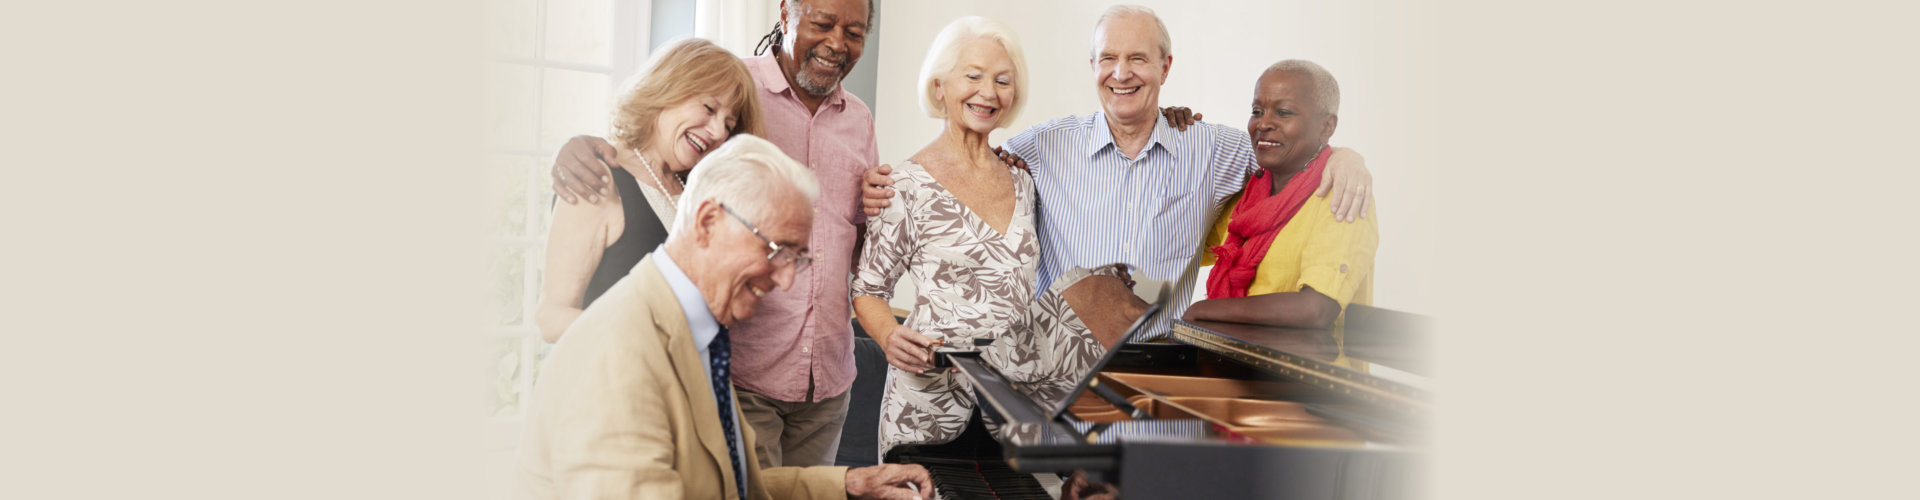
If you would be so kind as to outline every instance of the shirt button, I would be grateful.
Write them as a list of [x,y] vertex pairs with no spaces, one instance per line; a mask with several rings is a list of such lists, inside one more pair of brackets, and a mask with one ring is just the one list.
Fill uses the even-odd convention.
[[811,352],[809,350],[809,347],[803,347],[802,350],[803,353]]
[[1129,251],[1130,253],[1131,246],[1130,244],[1126,244],[1122,246],[1124,251]]

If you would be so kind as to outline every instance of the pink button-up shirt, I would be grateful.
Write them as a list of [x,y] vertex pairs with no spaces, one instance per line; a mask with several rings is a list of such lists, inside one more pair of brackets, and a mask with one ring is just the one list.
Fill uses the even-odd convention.
[[813,170],[820,184],[809,244],[815,263],[798,273],[790,290],[768,292],[750,317],[731,327],[733,383],[747,390],[786,402],[805,402],[810,378],[814,385],[814,401],[841,394],[851,387],[855,372],[850,321],[849,277],[856,240],[855,225],[866,223],[859,205],[860,183],[865,170],[878,164],[872,112],[862,100],[839,87],[820,105],[817,113],[811,113],[793,90],[772,54],[743,59],[759,88],[759,96],[766,118],[767,139]]

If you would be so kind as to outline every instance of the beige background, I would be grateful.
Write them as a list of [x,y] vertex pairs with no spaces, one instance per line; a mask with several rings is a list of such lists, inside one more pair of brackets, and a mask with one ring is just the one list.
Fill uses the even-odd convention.
[[[1407,51],[1412,88],[1377,87],[1381,101],[1406,104],[1399,120],[1379,117],[1380,137],[1408,137],[1432,156],[1391,162],[1395,181],[1425,175],[1431,206],[1389,204],[1395,215],[1430,211],[1435,255],[1426,307],[1446,320],[1438,487],[1444,498],[1913,497],[1912,322],[1914,172],[1911,13],[1847,5],[1758,7],[1744,3],[1599,2],[1582,4],[1452,2],[1440,6],[1379,5],[1405,17],[1405,49],[1389,36],[1342,41]],[[6,230],[4,410],[0,410],[0,498],[475,498],[486,373],[480,319],[482,189],[471,172],[477,6],[461,2],[345,2],[273,5],[245,2],[35,4],[0,7],[1,110],[0,228]],[[1212,13],[1259,12],[1263,3],[1190,2]],[[1330,63],[1341,48],[1325,48],[1330,68],[1353,81],[1368,61]],[[1312,20],[1338,27],[1377,22],[1364,11]],[[1246,83],[1227,82],[1221,116],[1233,115]],[[1193,38],[1247,36],[1238,30],[1175,39],[1177,53]],[[1214,106],[1198,87],[1189,101]]]
[[483,184],[471,174],[477,155],[477,3],[349,0],[320,2],[11,2],[1,8],[0,165],[6,256],[0,276],[6,345],[0,375],[0,498],[231,498],[235,499],[474,498],[487,379],[480,298],[485,286]]
[[1432,89],[1441,130],[1442,251],[1444,333],[1441,488],[1455,498],[1887,498],[1915,496],[1909,476],[1914,440],[1912,301],[1915,278],[1912,187],[1917,179],[1902,137],[1911,135],[1916,75],[1903,54],[1916,45],[1906,22],[1915,14],[1857,3],[1763,6],[1742,2],[1594,2],[1573,4],[1510,2],[1447,6],[1434,18],[1441,84]]

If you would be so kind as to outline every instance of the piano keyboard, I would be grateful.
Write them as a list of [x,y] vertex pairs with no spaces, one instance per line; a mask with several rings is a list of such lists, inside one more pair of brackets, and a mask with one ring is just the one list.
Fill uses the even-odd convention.
[[999,499],[1014,500],[1050,500],[1054,498],[1032,474],[1014,471],[1004,461],[988,459],[975,460],[921,456],[903,456],[904,462],[922,465],[927,468],[935,486],[936,494],[930,497],[945,500]]

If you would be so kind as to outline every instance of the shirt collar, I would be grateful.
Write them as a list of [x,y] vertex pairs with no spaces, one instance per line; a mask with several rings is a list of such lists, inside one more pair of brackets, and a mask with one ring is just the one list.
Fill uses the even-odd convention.
[[[1093,114],[1093,132],[1090,136],[1086,151],[1086,155],[1090,157],[1110,146],[1117,148],[1103,110]],[[1153,131],[1146,146],[1142,151],[1142,157],[1157,146],[1165,150],[1168,154],[1177,158],[1177,149],[1174,142],[1169,140],[1176,131],[1171,126],[1163,114],[1156,117]]]
[[[789,98],[798,101],[797,89],[793,89],[777,60],[775,50],[769,50],[768,53],[743,59],[756,83],[765,92],[772,95],[785,95]],[[822,102],[822,106],[835,106],[844,107],[844,96],[846,92],[843,85],[837,84],[834,90]]]
[[720,327],[698,288],[667,253],[662,245],[653,252],[654,260],[682,309],[687,321],[696,348],[703,352],[718,334]]

